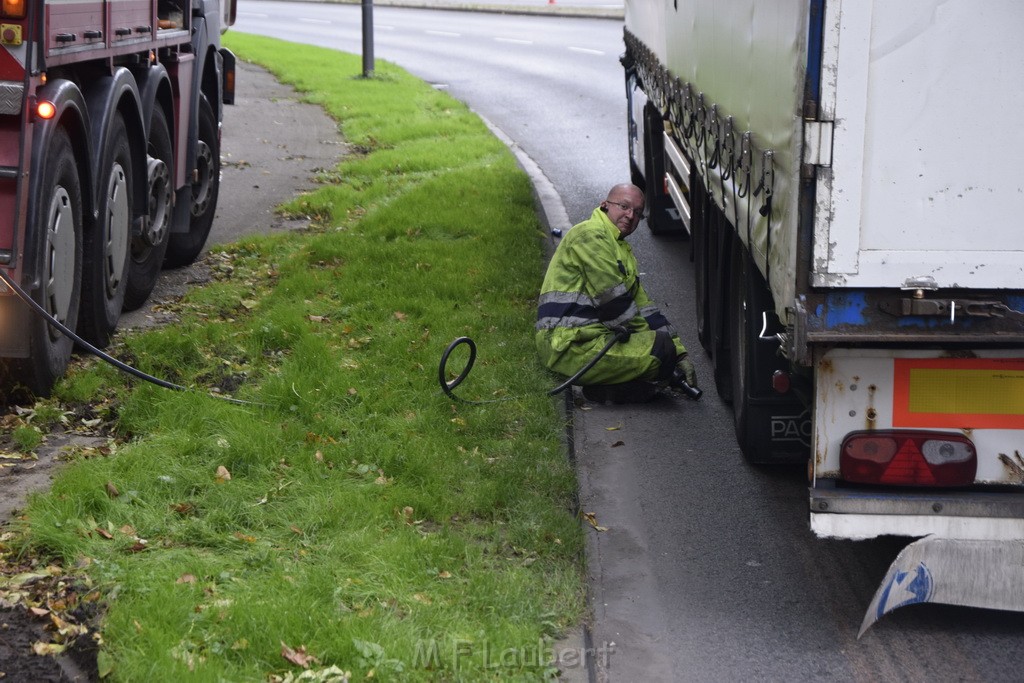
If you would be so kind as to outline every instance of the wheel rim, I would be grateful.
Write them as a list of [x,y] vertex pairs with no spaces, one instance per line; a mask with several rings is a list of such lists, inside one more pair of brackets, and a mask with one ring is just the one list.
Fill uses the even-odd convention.
[[127,180],[123,167],[118,163],[114,163],[107,190],[107,230],[104,257],[105,257],[106,285],[108,296],[113,296],[124,277],[125,258],[131,231]]
[[[45,293],[45,305],[47,312],[63,325],[67,322],[74,292],[75,278],[75,230],[74,213],[70,196],[64,187],[59,186],[54,189],[48,212],[46,254]],[[57,338],[60,333],[50,325],[50,338]]]
[[150,250],[160,243],[169,229],[171,214],[171,188],[170,173],[167,165],[163,160],[149,156],[147,164],[147,176],[149,196],[149,212],[147,229],[143,231],[141,236],[133,240],[132,254],[135,261],[143,261],[148,255]]
[[192,185],[192,198],[191,215],[197,217],[202,215],[206,212],[211,200],[211,192],[213,165],[213,157],[211,148],[205,141],[199,140],[197,146],[197,155],[194,181]]

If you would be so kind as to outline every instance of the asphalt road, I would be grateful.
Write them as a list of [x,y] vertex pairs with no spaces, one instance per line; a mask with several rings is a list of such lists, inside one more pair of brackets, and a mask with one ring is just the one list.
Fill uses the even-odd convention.
[[[816,540],[808,530],[804,467],[765,469],[745,466],[734,440],[729,409],[718,400],[710,383],[711,374],[692,329],[692,275],[686,241],[654,238],[641,229],[632,239],[644,272],[645,286],[677,327],[694,356],[707,393],[699,404],[673,399],[642,407],[585,407],[574,411],[582,504],[607,531],[588,530],[594,644],[610,654],[599,663],[598,678],[619,681],[829,680],[980,681],[1021,679],[1019,656],[1024,650],[1024,615],[928,605],[904,608],[883,619],[859,642],[855,633],[876,585],[904,541],[890,539],[859,543]],[[374,13],[376,57],[392,61],[465,101],[509,135],[540,167],[559,193],[573,222],[584,219],[612,184],[628,179],[622,75],[617,58],[622,49],[621,22],[560,17],[504,16],[377,7]],[[360,7],[245,0],[235,29],[360,53]]]

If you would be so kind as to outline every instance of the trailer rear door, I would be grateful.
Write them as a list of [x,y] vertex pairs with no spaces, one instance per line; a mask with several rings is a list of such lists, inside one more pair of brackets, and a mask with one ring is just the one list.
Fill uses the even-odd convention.
[[1024,4],[1013,0],[911,0],[898,2],[833,0],[826,3],[821,119],[835,121],[831,165],[818,174],[813,281],[818,286],[863,287],[1020,288],[1024,282],[1024,172],[1024,127],[1019,124],[1024,105],[1024,46],[1019,33],[1024,24]]

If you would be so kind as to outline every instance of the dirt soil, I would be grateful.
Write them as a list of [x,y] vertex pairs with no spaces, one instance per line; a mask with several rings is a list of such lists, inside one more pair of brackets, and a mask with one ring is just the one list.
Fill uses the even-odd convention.
[[[218,208],[208,245],[235,241],[244,235],[308,227],[305,221],[285,220],[273,212],[277,205],[314,185],[313,177],[319,169],[331,169],[347,151],[335,124],[320,107],[299,102],[299,95],[256,66],[238,62],[236,104],[224,108],[221,157],[222,177]],[[9,557],[0,576],[0,678],[3,682],[98,681],[94,640],[83,634],[58,656],[37,655],[32,648],[45,649],[60,621],[85,627],[97,618],[88,595],[80,595],[73,586],[64,586],[57,576],[46,576],[56,571],[27,559],[12,567]],[[10,427],[26,417],[23,407],[8,406],[0,410],[0,525],[13,520],[31,492],[47,488],[67,448],[107,448],[107,426],[85,406],[68,416],[70,429],[45,434],[44,441],[29,455],[21,455],[14,446]],[[164,272],[146,306],[121,317],[120,335],[174,321],[174,304],[189,288],[210,281],[210,270],[202,256],[195,265]],[[58,612],[44,608],[47,597],[52,598],[60,584],[60,603],[68,607]],[[0,526],[0,554],[4,551],[4,529]]]

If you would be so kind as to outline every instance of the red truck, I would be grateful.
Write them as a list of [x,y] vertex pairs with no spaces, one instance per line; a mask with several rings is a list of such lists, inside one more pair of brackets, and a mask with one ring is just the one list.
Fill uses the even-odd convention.
[[[52,317],[100,349],[108,344],[122,311],[137,308],[148,298],[162,267],[192,263],[203,248],[214,217],[220,178],[219,146],[223,104],[233,104],[235,56],[220,46],[220,35],[234,20],[235,0],[0,0],[0,273],[27,292]],[[0,383],[3,393],[19,385],[45,396],[67,367],[74,342],[15,296],[10,287],[0,281]]]

